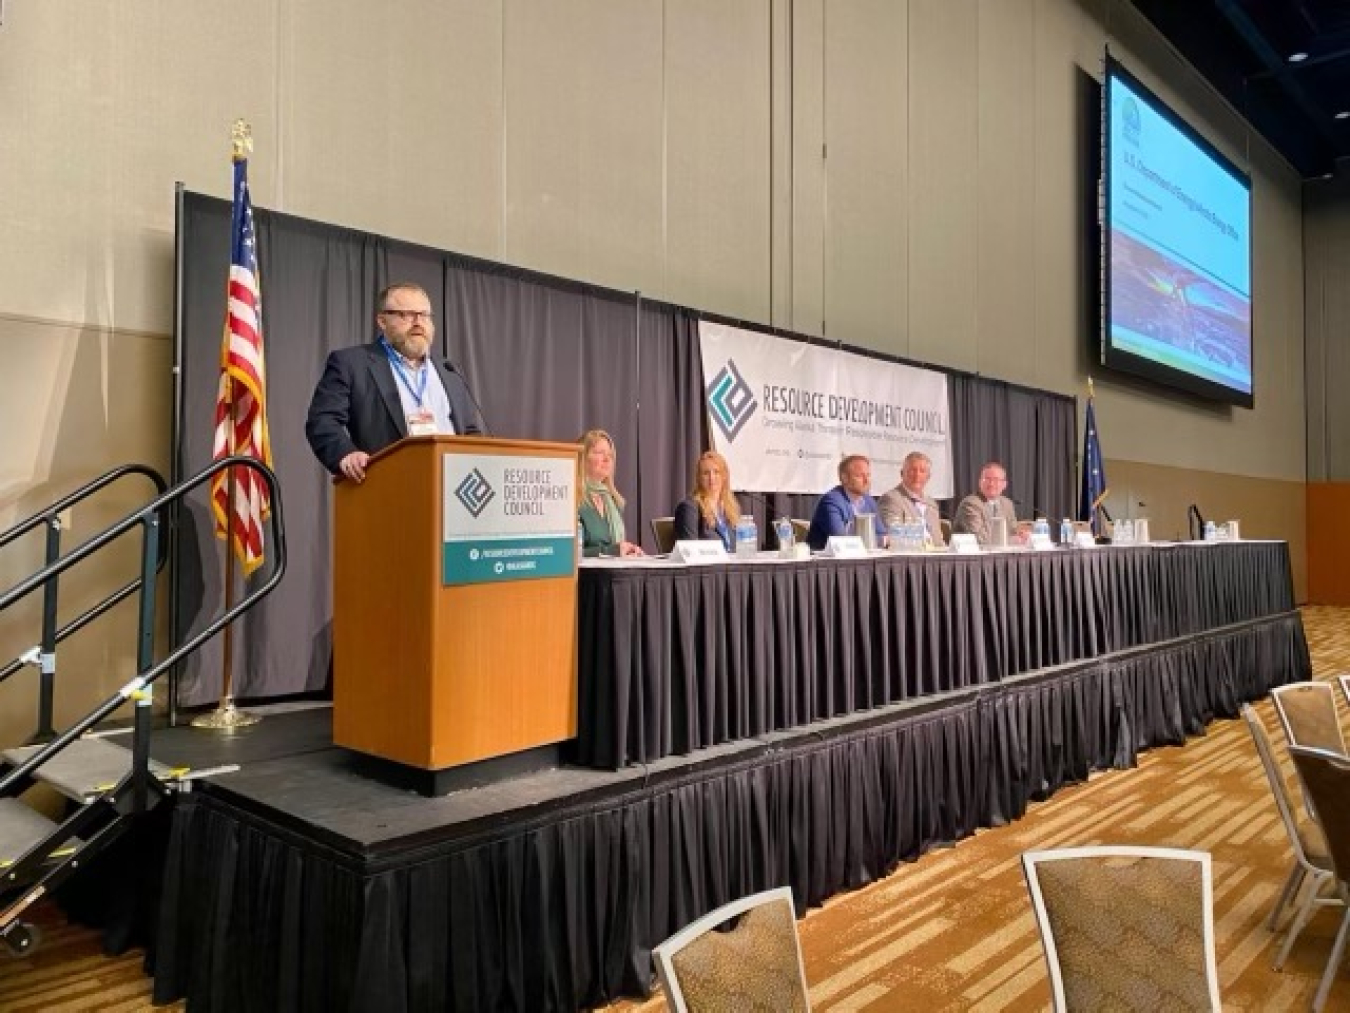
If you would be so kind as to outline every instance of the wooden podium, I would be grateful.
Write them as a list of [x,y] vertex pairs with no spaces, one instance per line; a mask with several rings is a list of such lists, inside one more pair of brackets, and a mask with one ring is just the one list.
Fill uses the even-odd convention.
[[405,439],[372,457],[364,483],[335,482],[333,727],[335,744],[424,771],[441,771],[574,738],[577,730],[576,507],[577,445],[474,437],[435,436]]

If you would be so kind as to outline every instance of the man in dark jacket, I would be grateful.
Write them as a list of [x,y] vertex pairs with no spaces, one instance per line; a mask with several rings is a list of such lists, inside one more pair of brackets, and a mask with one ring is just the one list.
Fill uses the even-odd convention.
[[464,379],[430,354],[435,334],[435,322],[427,292],[415,283],[401,282],[386,287],[377,298],[376,320],[381,336],[371,344],[331,352],[312,398],[306,422],[306,436],[316,457],[330,472],[363,482],[370,455],[406,436],[442,434],[476,435],[482,432],[481,420]]

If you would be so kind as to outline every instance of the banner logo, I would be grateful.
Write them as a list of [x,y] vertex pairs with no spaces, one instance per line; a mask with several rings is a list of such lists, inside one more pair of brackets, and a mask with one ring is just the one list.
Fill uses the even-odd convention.
[[495,496],[495,490],[479,470],[474,468],[455,489],[455,496],[474,518],[478,518]]
[[1137,104],[1133,98],[1127,97],[1122,105],[1123,119],[1123,131],[1125,139],[1133,145],[1139,145],[1142,128],[1142,118]]
[[753,392],[739,372],[733,360],[729,359],[707,387],[707,401],[709,410],[714,421],[728,441],[733,441],[758,407]]

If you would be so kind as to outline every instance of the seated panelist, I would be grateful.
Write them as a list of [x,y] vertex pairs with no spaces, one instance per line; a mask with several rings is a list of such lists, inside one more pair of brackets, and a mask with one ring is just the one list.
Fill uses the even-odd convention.
[[924,525],[929,542],[934,546],[940,547],[945,545],[938,505],[925,491],[932,472],[931,459],[923,452],[915,451],[908,454],[902,463],[901,480],[897,486],[880,497],[879,502],[882,520],[887,528],[894,523],[920,522]]
[[869,514],[873,516],[879,544],[885,544],[885,529],[881,522],[876,502],[870,494],[871,478],[869,458],[862,455],[848,455],[841,460],[838,470],[840,484],[823,495],[816,506],[807,535],[807,542],[813,551],[823,550],[830,536],[853,534],[853,519],[859,514]]
[[644,554],[640,546],[627,540],[622,512],[625,501],[614,485],[615,450],[612,438],[604,430],[591,429],[579,439],[582,447],[581,469],[582,475],[578,521],[582,530],[584,556],[640,556]]
[[1000,518],[1006,520],[1006,527],[1009,538],[1017,538],[1019,529],[1014,503],[1002,493],[1007,485],[1006,470],[998,461],[990,461],[983,466],[980,473],[977,493],[965,497],[958,506],[953,524],[953,531],[957,533],[967,533],[975,536],[980,546],[986,547],[991,544],[994,521]]
[[707,451],[700,456],[696,463],[690,496],[677,505],[674,516],[675,540],[720,540],[728,551],[734,551],[735,530],[741,516],[739,505],[732,494],[728,465],[723,456],[714,451]]

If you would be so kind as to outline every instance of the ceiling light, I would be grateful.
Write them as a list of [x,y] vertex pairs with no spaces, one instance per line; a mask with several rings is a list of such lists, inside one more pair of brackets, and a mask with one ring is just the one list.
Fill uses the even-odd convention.
[[1350,119],[1350,110],[1344,110],[1337,112],[1333,117],[1338,120],[1343,120]]
[[1290,54],[1288,58],[1288,62],[1293,63],[1299,63],[1308,59],[1308,53],[1301,51]]

